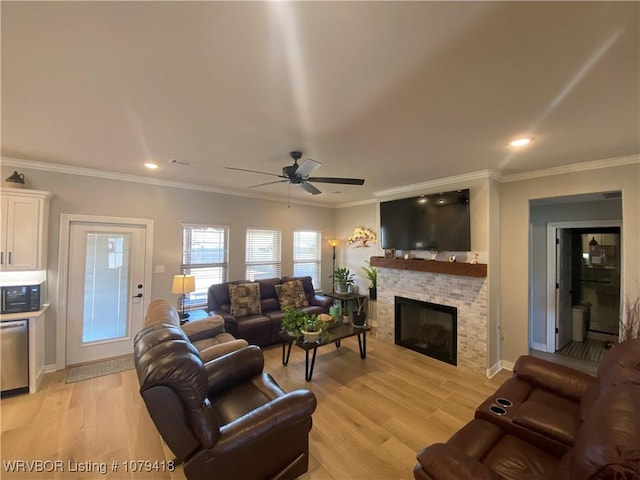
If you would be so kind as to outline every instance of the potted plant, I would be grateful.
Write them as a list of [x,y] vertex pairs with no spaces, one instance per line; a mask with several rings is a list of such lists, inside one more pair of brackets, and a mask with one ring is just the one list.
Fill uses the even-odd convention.
[[376,267],[370,266],[369,262],[366,262],[368,266],[362,267],[365,272],[369,281],[371,282],[369,289],[369,297],[372,301],[377,299],[377,271]]
[[355,274],[351,273],[347,267],[337,267],[332,276],[336,289],[336,293],[347,293],[349,289],[355,282]]
[[303,335],[305,343],[310,343],[315,342],[319,339],[325,326],[325,322],[320,321],[315,314],[311,315],[312,316],[305,315],[306,317],[303,327],[301,329],[301,334]]
[[361,328],[365,326],[366,315],[364,311],[364,299],[360,300],[362,301],[358,301],[358,310],[353,312],[353,326],[357,328]]
[[281,331],[288,334],[293,337],[299,337],[307,321],[308,315],[304,312],[291,307],[284,307],[285,314],[281,322]]

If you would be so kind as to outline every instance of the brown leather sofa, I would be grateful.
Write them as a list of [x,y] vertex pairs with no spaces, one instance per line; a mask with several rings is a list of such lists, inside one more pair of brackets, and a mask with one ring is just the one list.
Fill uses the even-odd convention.
[[256,346],[248,346],[203,364],[196,348],[180,328],[166,324],[156,324],[145,328],[139,332],[134,341],[134,357],[141,393],[150,415],[163,439],[175,455],[178,462],[183,462],[185,476],[189,479],[293,479],[308,471],[308,435],[312,425],[312,414],[316,407],[316,397],[309,390],[298,390],[288,393],[284,392],[270,375],[263,371],[264,361],[261,350]]
[[294,280],[301,280],[309,306],[298,308],[310,314],[328,313],[330,306],[334,303],[334,299],[323,295],[316,294],[310,276],[303,277],[288,277],[257,280],[255,283],[259,283],[261,313],[237,317],[231,314],[231,302],[229,290],[229,284],[252,283],[246,280],[211,285],[208,290],[208,312],[213,315],[220,315],[224,320],[226,330],[235,337],[245,339],[251,344],[266,346],[277,343],[281,343],[280,330],[281,321],[285,313],[281,308],[275,286]]
[[230,352],[248,346],[247,340],[237,339],[225,330],[224,319],[217,315],[187,323],[181,326],[176,307],[164,300],[159,299],[151,302],[148,308],[144,323],[145,327],[158,324],[168,324],[182,329],[191,343],[195,346],[204,362],[211,360]]
[[432,445],[420,451],[414,473],[415,479],[494,478],[640,478],[640,340],[629,340],[613,347],[606,353],[599,366],[597,378],[569,368],[529,356],[520,357],[516,363],[513,376],[476,409],[475,418],[443,444]]

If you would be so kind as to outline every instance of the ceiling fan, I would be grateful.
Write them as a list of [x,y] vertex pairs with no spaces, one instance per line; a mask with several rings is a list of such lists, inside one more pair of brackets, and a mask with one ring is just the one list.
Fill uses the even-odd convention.
[[278,177],[284,179],[281,180],[253,185],[247,188],[253,188],[278,183],[283,183],[287,182],[291,184],[298,185],[310,194],[316,195],[322,192],[309,182],[355,185],[363,185],[365,179],[330,177],[309,177],[311,173],[321,166],[322,164],[311,159],[306,159],[298,166],[298,161],[304,154],[300,151],[291,151],[290,156],[295,162],[291,165],[283,167],[281,175],[258,171],[231,167],[224,167],[228,169],[256,173]]

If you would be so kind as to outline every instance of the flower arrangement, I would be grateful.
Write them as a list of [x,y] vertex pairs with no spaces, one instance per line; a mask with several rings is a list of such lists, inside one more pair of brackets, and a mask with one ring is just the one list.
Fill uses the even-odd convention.
[[371,229],[364,227],[356,227],[351,235],[347,239],[347,244],[352,244],[357,243],[356,248],[364,247],[368,247],[368,242],[375,242],[377,239],[376,235]]

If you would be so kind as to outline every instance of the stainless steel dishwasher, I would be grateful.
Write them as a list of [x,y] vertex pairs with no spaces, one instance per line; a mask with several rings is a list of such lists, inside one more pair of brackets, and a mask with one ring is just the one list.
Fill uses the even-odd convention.
[[28,392],[29,375],[28,368],[28,320],[11,321],[0,322],[0,388],[2,396],[26,392]]

